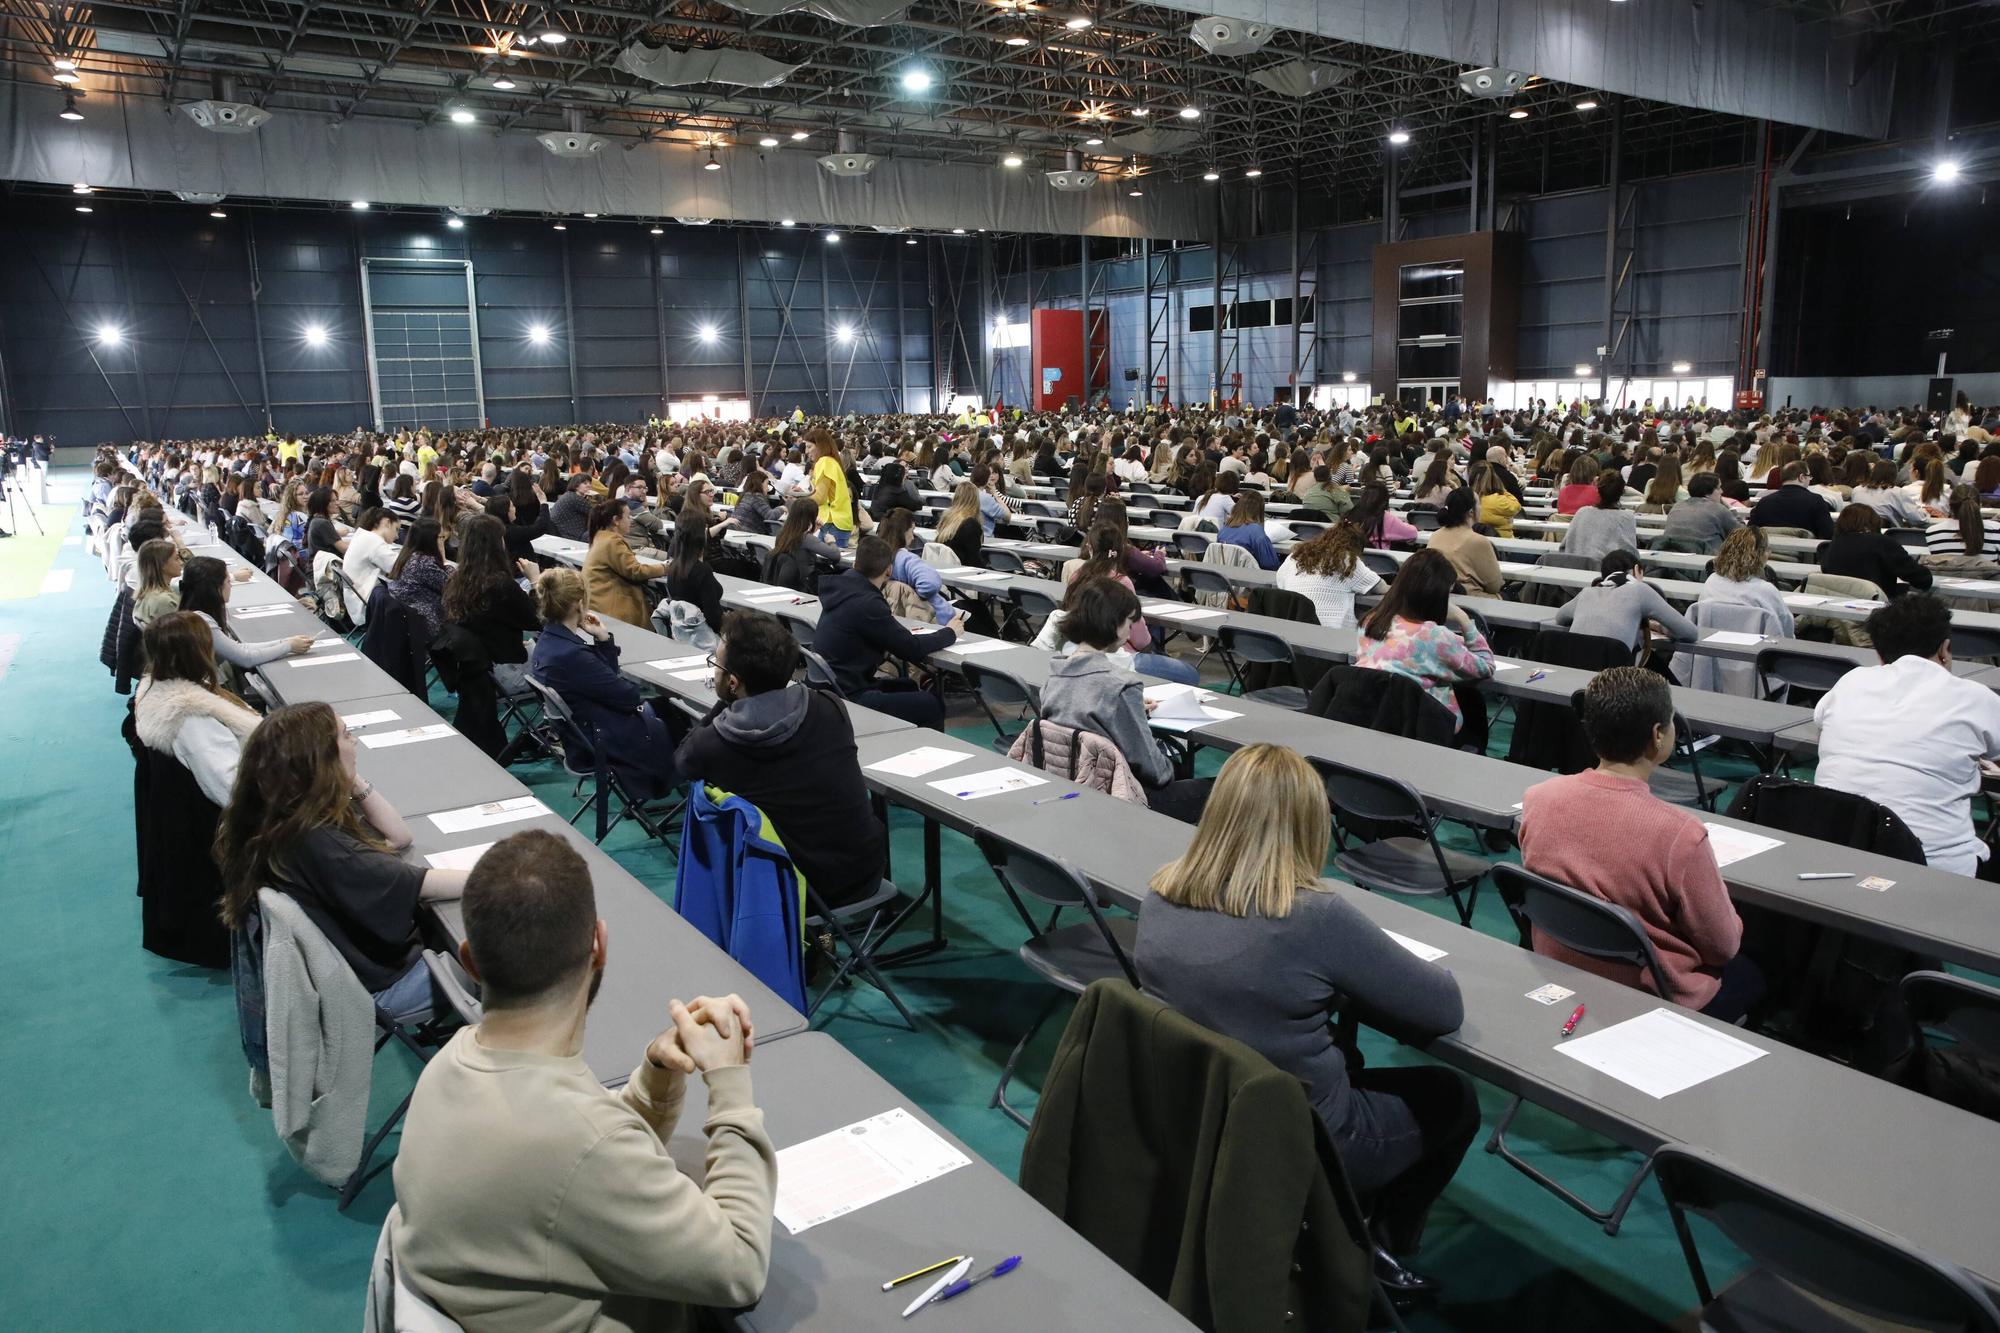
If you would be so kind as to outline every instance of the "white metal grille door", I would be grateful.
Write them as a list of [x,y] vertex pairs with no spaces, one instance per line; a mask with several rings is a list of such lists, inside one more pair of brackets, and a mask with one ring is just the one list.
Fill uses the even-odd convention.
[[362,259],[362,288],[371,386],[377,430],[422,426],[447,430],[480,428],[485,420],[472,266],[466,261],[387,258]]

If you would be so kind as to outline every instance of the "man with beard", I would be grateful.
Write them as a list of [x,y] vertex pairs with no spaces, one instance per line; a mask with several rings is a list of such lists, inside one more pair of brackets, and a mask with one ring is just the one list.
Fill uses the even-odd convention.
[[877,890],[887,858],[886,834],[874,811],[858,763],[856,741],[846,706],[837,695],[792,681],[800,657],[796,641],[786,625],[767,613],[737,609],[726,614],[712,661],[718,703],[681,743],[675,759],[683,778],[706,782],[751,802],[770,820],[803,879],[831,906],[859,901]]
[[[466,1327],[539,1333],[548,1330],[683,1328],[693,1324],[686,1306],[742,1307],[758,1301],[768,1278],[776,1157],[753,1099],[748,1068],[754,1034],[747,1008],[737,995],[671,1002],[671,1026],[653,1040],[624,1088],[609,1093],[580,1057],[585,1019],[606,965],[607,930],[597,915],[587,863],[560,835],[529,830],[499,841],[480,858],[465,882],[462,962],[482,984],[483,1021],[461,1031],[424,1067],[409,1107],[394,1175],[400,1214],[391,1240],[407,1282]],[[699,1072],[708,1086],[706,1172],[701,1185],[680,1171],[666,1147],[681,1112],[685,1076]]]

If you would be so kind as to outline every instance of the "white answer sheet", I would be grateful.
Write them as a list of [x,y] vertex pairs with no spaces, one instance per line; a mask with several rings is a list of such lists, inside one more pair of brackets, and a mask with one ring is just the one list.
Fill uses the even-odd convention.
[[348,662],[360,660],[359,654],[351,652],[316,656],[295,657],[290,659],[288,665],[294,668],[309,667],[341,662]]
[[400,716],[394,709],[384,709],[348,715],[341,715],[340,720],[348,728],[360,728],[388,721],[399,720]]
[[993,638],[968,640],[961,639],[953,643],[947,650],[962,655],[975,655],[1003,651],[1024,646],[1003,639]]
[[454,833],[536,818],[552,811],[534,796],[523,796],[433,814],[428,816],[440,832]]
[[433,868],[452,870],[470,870],[488,848],[494,846],[492,841],[425,855],[425,861]]
[[1012,791],[1022,790],[1046,784],[1047,779],[1028,771],[1005,768],[999,768],[978,773],[932,781],[927,785],[960,799],[971,800]]
[[1654,1098],[1664,1098],[1750,1063],[1766,1052],[1730,1034],[1706,1026],[1687,1015],[1663,1007],[1598,1031],[1560,1041],[1554,1049]]
[[1396,943],[1417,957],[1425,961],[1434,961],[1449,956],[1446,951],[1399,933],[1385,929],[1383,933]]
[[1704,821],[1709,834],[1711,849],[1720,868],[1783,845],[1782,840],[1719,824]]
[[969,1158],[901,1107],[778,1151],[775,1217],[794,1235],[971,1164]]
[[388,748],[413,743],[446,738],[457,734],[449,724],[440,723],[367,735],[359,738],[360,744],[372,749]]
[[918,777],[975,756],[966,752],[933,746],[921,746],[898,755],[867,765],[865,770],[895,776]]

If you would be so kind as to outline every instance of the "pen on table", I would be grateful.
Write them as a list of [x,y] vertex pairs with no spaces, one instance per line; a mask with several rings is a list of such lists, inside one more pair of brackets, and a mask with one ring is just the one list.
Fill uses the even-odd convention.
[[1030,804],[1037,806],[1055,801],[1067,800],[1076,798],[1080,793],[1076,792],[1070,792],[1059,795],[1042,798],[1035,800]]
[[1585,1015],[1585,1005],[1579,1003],[1562,1027],[1561,1036],[1565,1038],[1571,1034]]
[[1853,877],[1853,872],[1800,872],[1796,877],[1800,881],[1817,880],[1827,880]]
[[905,1283],[930,1274],[959,1262],[966,1257],[962,1255],[955,1255],[906,1274],[882,1284],[882,1291],[889,1291]]
[[1021,1264],[1023,1257],[1016,1255],[1002,1261],[984,1273],[968,1279],[962,1279],[944,1288],[935,1298],[937,1303],[942,1303],[963,1294],[975,1286],[989,1279],[1003,1276],[1011,1272]]
[[1525,683],[1533,683],[1547,677],[1548,673],[1546,670],[1537,670],[1525,678]]

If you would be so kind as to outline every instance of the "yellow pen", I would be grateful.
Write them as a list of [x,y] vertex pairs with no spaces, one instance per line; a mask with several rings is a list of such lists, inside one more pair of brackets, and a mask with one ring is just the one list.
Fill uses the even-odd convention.
[[950,1257],[904,1275],[882,1284],[882,1290],[886,1292],[908,1282],[948,1267],[961,1261],[965,1257],[960,1255]]

